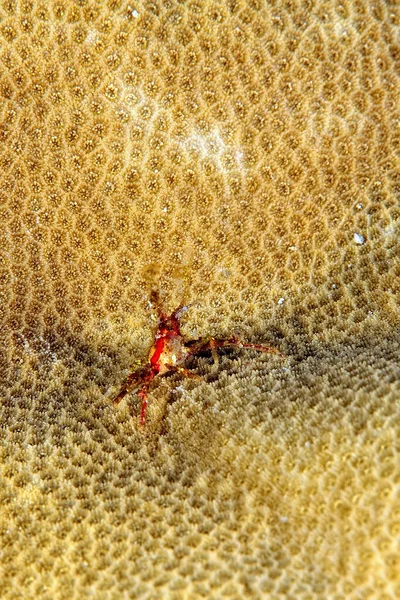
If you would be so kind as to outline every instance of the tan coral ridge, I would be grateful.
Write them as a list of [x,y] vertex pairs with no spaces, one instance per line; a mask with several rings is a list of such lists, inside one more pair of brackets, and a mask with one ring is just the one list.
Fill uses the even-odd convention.
[[[168,598],[399,598],[399,531],[399,253],[399,116],[398,6],[382,2],[159,2],[8,2],[0,5],[0,196],[1,391],[0,566],[3,598]],[[148,301],[152,286],[161,290],[167,311],[186,301],[189,306],[182,329],[189,338],[238,332],[247,339],[278,346],[289,357],[287,361],[243,351],[223,354],[217,371],[206,356],[190,365],[203,377],[202,383],[171,376],[153,387],[146,431],[140,433],[134,415],[139,405],[133,396],[118,410],[109,401],[132,363],[146,358],[156,319]]]

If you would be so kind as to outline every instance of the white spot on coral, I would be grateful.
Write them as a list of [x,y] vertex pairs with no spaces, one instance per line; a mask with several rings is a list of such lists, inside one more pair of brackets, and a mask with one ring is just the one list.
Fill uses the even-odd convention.
[[177,140],[180,145],[190,154],[192,159],[203,160],[209,160],[215,169],[226,175],[232,169],[237,168],[241,173],[245,173],[244,158],[244,154],[241,148],[229,143],[223,136],[219,130],[216,128],[206,133],[200,132],[195,130],[189,135],[182,140]]
[[354,233],[354,234],[353,238],[356,243],[360,245],[364,244],[365,240],[364,236],[358,233]]
[[188,311],[188,306],[186,305],[180,308],[178,312],[177,310],[176,316],[179,318],[185,313]]
[[229,278],[232,276],[232,272],[229,268],[220,266],[222,267],[220,267],[217,268],[217,272],[220,273],[221,277],[225,278]]
[[97,31],[90,29],[87,34],[85,41],[89,44],[93,44],[97,41],[98,37]]
[[201,158],[213,158],[219,161],[222,155],[226,150],[226,145],[219,131],[214,129],[210,134],[206,135],[195,133],[185,139],[183,142],[187,150],[197,152]]
[[281,297],[278,301],[278,305],[282,305],[285,301],[285,298]]
[[243,173],[245,168],[244,165],[244,152],[241,150],[237,150],[235,154],[236,161],[239,168]]
[[173,390],[173,393],[178,394],[178,393],[182,395],[183,398],[190,398],[190,396],[189,394],[182,385],[178,386]]

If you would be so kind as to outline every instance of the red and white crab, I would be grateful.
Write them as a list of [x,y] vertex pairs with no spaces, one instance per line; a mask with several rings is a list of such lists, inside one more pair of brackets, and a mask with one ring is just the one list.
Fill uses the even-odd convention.
[[118,395],[113,399],[113,403],[117,404],[128,394],[135,390],[137,395],[141,400],[140,425],[144,425],[146,421],[149,388],[152,381],[157,375],[164,375],[171,372],[178,372],[190,377],[198,378],[185,367],[186,358],[211,349],[214,360],[218,362],[217,348],[230,347],[247,348],[284,357],[276,348],[262,345],[243,342],[234,336],[228,339],[219,339],[213,338],[185,341],[180,330],[180,317],[188,308],[182,305],[169,315],[163,312],[160,307],[159,296],[155,290],[151,295],[151,304],[156,307],[159,316],[158,325],[153,344],[150,350],[147,364],[129,374],[122,384]]

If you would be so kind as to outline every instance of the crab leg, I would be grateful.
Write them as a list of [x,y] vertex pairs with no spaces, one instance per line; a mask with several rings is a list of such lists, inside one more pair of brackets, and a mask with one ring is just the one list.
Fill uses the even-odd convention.
[[275,348],[258,344],[247,343],[245,342],[238,341],[231,344],[238,347],[248,348],[260,351],[266,353],[275,354],[285,359],[285,355]]
[[117,404],[139,384],[147,378],[149,369],[147,367],[142,369],[134,372],[129,375],[123,382],[120,390],[117,396],[113,399],[113,403]]
[[147,391],[151,381],[159,371],[152,366],[148,365],[141,369],[130,374],[124,381],[118,394],[113,400],[113,404],[118,404],[124,397],[135,389],[142,385],[141,389],[136,394],[143,399],[143,394],[147,395]]
[[200,376],[181,366],[171,365],[167,365],[169,373],[170,372],[174,372],[179,373],[186,376],[186,377],[194,379],[201,379],[201,377]]
[[214,360],[218,365],[218,356],[216,350],[217,348],[232,347],[253,349],[265,353],[275,354],[281,357],[285,356],[275,348],[273,347],[250,343],[240,341],[237,337],[232,337],[227,340],[223,340],[212,338],[204,342],[200,340],[191,346],[188,353],[194,355],[203,351],[211,350]]

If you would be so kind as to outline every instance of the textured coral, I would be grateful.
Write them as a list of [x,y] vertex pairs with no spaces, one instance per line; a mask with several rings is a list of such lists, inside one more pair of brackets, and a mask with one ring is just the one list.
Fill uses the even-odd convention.
[[[400,287],[399,233],[400,215],[399,4],[381,0],[256,0],[131,2],[124,0],[4,0],[0,6],[0,310],[1,325],[0,597],[9,599],[148,598],[395,599],[400,597],[400,369],[399,365]],[[285,360],[248,351],[223,352],[218,367],[206,355],[191,363],[203,381],[184,380],[176,376],[155,381],[145,431],[137,427],[138,400],[132,396],[119,408],[109,402],[130,367],[146,358],[156,322],[148,297],[153,288],[160,290],[167,311],[187,302],[183,330],[188,339],[237,332],[246,340],[274,345],[287,355]]]

